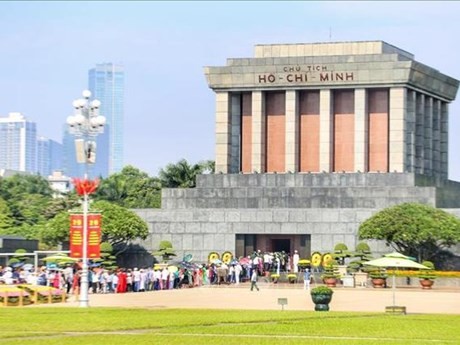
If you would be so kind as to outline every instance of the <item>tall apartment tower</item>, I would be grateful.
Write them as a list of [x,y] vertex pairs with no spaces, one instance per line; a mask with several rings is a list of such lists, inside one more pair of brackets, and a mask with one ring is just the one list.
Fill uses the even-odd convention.
[[13,112],[8,117],[0,118],[0,169],[7,169],[17,171],[35,173],[37,172],[37,138],[36,123],[27,120],[21,113]]
[[98,139],[96,162],[94,166],[94,174],[105,177],[113,173],[119,172],[123,167],[123,128],[124,106],[124,68],[122,65],[110,63],[96,64],[95,68],[89,70],[89,90],[91,91],[93,99],[97,99],[101,101],[101,114],[106,117],[106,122],[105,133],[99,136]]
[[37,139],[37,172],[42,176],[46,177],[52,174],[53,171],[62,169],[62,154],[63,148],[62,144],[50,139],[48,139],[40,135]]

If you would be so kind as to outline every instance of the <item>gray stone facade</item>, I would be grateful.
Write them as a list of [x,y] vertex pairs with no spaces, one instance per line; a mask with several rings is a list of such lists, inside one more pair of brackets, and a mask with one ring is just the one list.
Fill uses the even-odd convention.
[[[358,242],[357,233],[360,224],[365,220],[383,208],[405,202],[419,202],[442,208],[460,217],[460,200],[456,199],[444,198],[447,189],[460,195],[460,183],[451,181],[437,182],[428,178],[409,173],[367,174],[320,174],[232,174],[202,175],[198,177],[196,189],[164,189],[162,195],[163,209],[136,210],[137,214],[149,223],[150,236],[142,245],[150,249],[156,249],[161,240],[170,240],[180,257],[191,252],[197,261],[206,261],[209,252],[216,251],[221,253],[228,250],[235,253],[237,235],[309,235],[311,239],[309,251],[327,252],[332,250],[335,244],[342,242],[353,249]],[[372,243],[373,249],[378,252],[389,251],[382,243]]]

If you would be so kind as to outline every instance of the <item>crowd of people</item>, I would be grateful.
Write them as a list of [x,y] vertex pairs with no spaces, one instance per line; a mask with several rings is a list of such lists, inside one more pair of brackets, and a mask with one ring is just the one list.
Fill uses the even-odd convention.
[[[238,284],[245,281],[251,281],[251,288],[258,288],[256,284],[258,276],[264,275],[268,272],[291,272],[295,273],[299,272],[299,256],[296,250],[292,256],[283,252],[279,253],[262,253],[257,250],[253,255],[226,263],[219,261],[199,265],[183,262],[176,266],[160,265],[153,267],[108,269],[103,267],[93,267],[88,270],[88,284],[90,293],[120,293],[165,290],[216,284]],[[81,268],[79,263],[60,268],[42,266],[37,272],[33,269],[27,270],[21,267],[14,269],[10,267],[0,267],[0,282],[5,284],[22,283],[55,287],[61,289],[65,289],[67,293],[79,294],[81,283]]]

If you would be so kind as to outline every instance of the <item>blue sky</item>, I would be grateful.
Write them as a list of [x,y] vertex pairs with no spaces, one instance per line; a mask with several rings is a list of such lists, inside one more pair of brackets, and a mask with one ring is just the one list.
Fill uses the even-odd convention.
[[[0,80],[0,116],[6,116],[8,112],[19,111],[38,124],[39,134],[60,142],[65,118],[72,113],[71,103],[87,86],[87,72],[98,62],[124,63],[126,74],[125,123],[125,162],[153,175],[167,164],[185,158],[191,162],[214,158],[214,94],[207,86],[203,73],[203,67],[224,65],[229,57],[253,57],[254,45],[264,43],[304,43],[330,41],[382,40],[413,53],[416,59],[456,79],[460,79],[460,49],[458,45],[460,34],[460,2],[261,2],[151,2],[121,1],[81,2],[34,2],[0,2],[0,63],[2,74]],[[460,157],[457,151],[460,145],[460,99],[450,105],[450,178],[460,181]]]

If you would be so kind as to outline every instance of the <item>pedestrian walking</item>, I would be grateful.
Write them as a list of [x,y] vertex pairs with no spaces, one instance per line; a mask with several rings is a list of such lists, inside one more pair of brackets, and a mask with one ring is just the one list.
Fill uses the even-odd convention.
[[306,268],[304,272],[304,290],[310,290],[310,286],[311,274],[309,268]]
[[253,291],[254,287],[259,291],[259,287],[257,285],[257,281],[258,277],[257,272],[257,268],[254,268],[251,277],[251,291]]

